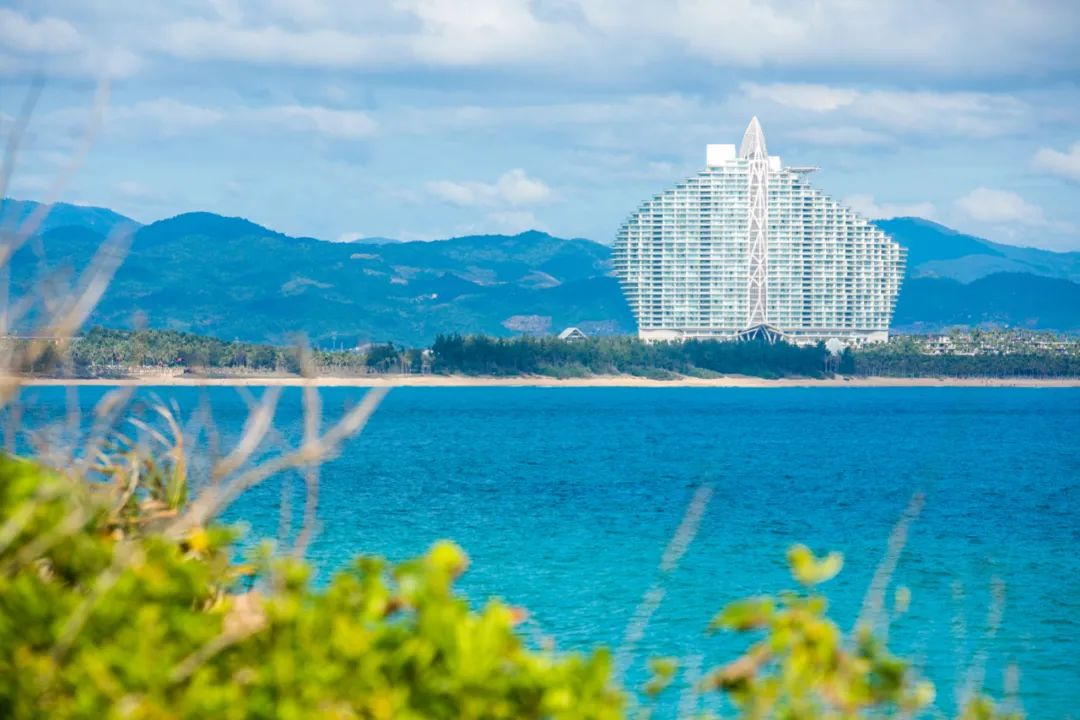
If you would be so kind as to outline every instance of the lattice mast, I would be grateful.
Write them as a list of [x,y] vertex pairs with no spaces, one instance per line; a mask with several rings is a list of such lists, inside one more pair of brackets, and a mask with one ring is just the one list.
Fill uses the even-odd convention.
[[740,157],[748,161],[748,221],[749,267],[747,291],[748,295],[748,313],[746,323],[748,329],[768,324],[767,308],[768,188],[769,161],[765,140],[759,121],[755,115],[751,121],[744,135],[740,150]]

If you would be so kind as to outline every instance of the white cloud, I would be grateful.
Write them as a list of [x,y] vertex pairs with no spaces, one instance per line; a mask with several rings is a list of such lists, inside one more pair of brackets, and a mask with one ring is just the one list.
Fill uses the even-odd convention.
[[552,195],[551,189],[542,181],[528,177],[523,169],[513,169],[500,177],[496,185],[499,196],[511,205],[530,205],[544,202],[550,199]]
[[170,24],[166,33],[165,51],[182,58],[192,60],[229,60],[263,64],[327,67],[346,67],[363,65],[377,59],[378,40],[338,29],[318,29],[299,31],[270,26],[243,27],[228,23],[199,20],[183,20]]
[[868,90],[813,84],[785,83],[765,84],[747,83],[742,86],[743,93],[750,101],[771,103],[784,108],[809,112],[815,115],[841,115],[849,127],[841,129],[833,125],[822,127],[810,126],[795,133],[807,139],[822,144],[875,144],[888,138],[887,133],[987,138],[1025,130],[1029,128],[1030,108],[1026,103],[1006,94],[958,91],[954,92],[914,91],[888,89]]
[[94,32],[94,28],[59,17],[45,16],[34,19],[7,8],[0,8],[0,76],[19,77],[43,75],[48,78],[124,78],[135,74],[142,66],[141,57],[124,43],[115,42]]
[[542,181],[528,176],[523,169],[513,169],[503,174],[493,184],[476,181],[451,181],[447,180],[433,181],[426,184],[426,188],[431,195],[447,203],[464,207],[485,206],[522,206],[539,204],[549,201],[554,197],[550,187]]
[[1035,154],[1032,163],[1034,169],[1073,181],[1080,181],[1080,140],[1071,146],[1067,152],[1063,152],[1050,148],[1042,148]]
[[259,20],[245,25],[237,12],[220,19],[184,19],[169,23],[162,49],[169,54],[191,60],[226,60],[251,63],[311,67],[352,68],[417,65],[470,66],[532,60],[546,62],[562,57],[558,51],[580,47],[583,39],[572,24],[545,22],[537,16],[528,0],[472,0],[466,13],[457,0],[399,0],[383,9],[327,8],[301,16],[291,12],[280,18],[266,17],[261,12],[248,15]]
[[462,12],[461,0],[400,0],[396,6],[414,15],[421,31],[408,39],[407,46],[412,55],[424,62],[451,66],[492,64],[525,60],[536,60],[560,66],[568,53],[583,47],[585,38],[582,31],[586,29],[567,22],[547,21],[537,16],[535,5],[527,0],[470,0],[467,12]]
[[333,104],[338,105],[345,103],[349,97],[349,92],[343,87],[331,83],[324,87],[322,93],[326,100]]
[[154,100],[142,101],[132,105],[113,108],[108,111],[108,121],[117,123],[124,129],[143,123],[148,123],[164,136],[173,136],[194,130],[210,127],[220,123],[228,117],[223,110],[185,103],[171,98],[159,98]]
[[283,128],[296,131],[313,131],[330,138],[349,140],[364,139],[374,134],[377,128],[376,122],[366,113],[360,111],[340,110],[317,106],[290,105],[257,109],[250,111],[254,117],[277,125]]
[[907,204],[878,203],[872,194],[854,194],[843,199],[842,204],[846,205],[865,217],[872,219],[885,219],[897,217],[919,217],[933,220],[937,215],[937,208],[931,202],[923,202]]
[[16,197],[21,196],[26,197],[44,195],[53,190],[56,184],[56,178],[45,174],[37,174],[15,173],[11,178],[7,189],[10,196]]
[[503,72],[510,66],[527,66],[531,73],[555,73],[566,82],[618,77],[625,82],[627,69],[699,62],[718,67],[902,73],[904,77],[1041,77],[1080,70],[1073,43],[1080,30],[1080,11],[1069,0],[972,0],[944,3],[933,0],[881,0],[871,3],[831,0],[799,3],[788,0],[677,0],[649,5],[622,0],[471,0],[465,13],[459,0],[397,0],[393,2],[339,3],[311,0],[301,3],[278,0],[220,0],[166,4],[118,0],[98,4],[67,0],[24,0],[37,17],[6,9],[0,17],[0,46],[26,53],[52,52],[78,42],[125,51],[129,56],[158,55],[197,61],[223,60],[243,64],[319,68],[489,67]]
[[352,231],[339,234],[334,241],[340,243],[347,243],[356,242],[364,238],[366,234],[356,231]]
[[1047,222],[1042,209],[1028,202],[1014,192],[1005,190],[980,187],[973,190],[956,201],[956,207],[962,214],[975,221],[989,223],[1017,223],[1030,226],[1046,226]]
[[140,201],[159,201],[165,199],[162,195],[140,182],[132,180],[125,180],[120,182],[116,186],[116,191],[118,195],[127,200]]
[[745,94],[752,99],[764,99],[784,106],[816,112],[826,112],[850,105],[859,95],[858,91],[848,88],[839,88],[816,84],[801,84],[783,83],[767,84],[747,83],[742,86]]
[[490,202],[494,194],[494,186],[475,182],[458,182],[442,180],[428,182],[425,186],[431,195],[447,203],[463,206],[471,206]]
[[82,40],[76,28],[65,20],[49,17],[38,20],[32,20],[12,10],[0,8],[0,47],[6,52],[53,54],[70,53],[82,48]]
[[504,211],[490,213],[487,217],[487,226],[494,232],[505,234],[515,234],[530,230],[546,230],[543,224],[531,211]]
[[806,127],[793,130],[788,133],[790,137],[818,145],[831,146],[847,146],[851,147],[888,145],[895,142],[894,138],[884,133],[865,129],[860,127],[844,125],[845,126],[830,126]]
[[[113,132],[128,134],[147,129],[167,138],[226,124],[251,129],[266,127],[293,132],[316,134],[333,139],[356,140],[368,138],[377,131],[377,123],[370,115],[361,111],[328,108],[320,106],[282,105],[257,107],[239,106],[227,108],[210,107],[188,103],[172,98],[160,98],[109,109],[107,128]],[[55,121],[72,124],[82,121],[85,110],[71,108],[54,112],[51,118]]]
[[581,5],[591,24],[607,36],[634,39],[642,52],[658,41],[688,48],[691,53],[719,65],[742,67],[789,67],[831,69],[873,68],[904,69],[921,74],[965,75],[998,72],[1016,74],[1077,67],[1077,57],[1062,58],[1058,53],[1070,54],[1080,20],[1075,7],[1065,3],[1034,2],[1023,4],[1008,0],[942,3],[931,0],[881,0],[870,3],[829,0],[798,2],[747,0],[674,0],[668,3],[636,4],[631,12],[621,0],[588,0]]
[[856,116],[875,122],[883,127],[906,132],[985,138],[1027,129],[1026,122],[1029,109],[1022,101],[1007,95],[970,92],[941,92],[921,91],[917,92],[879,90],[862,93],[852,109]]

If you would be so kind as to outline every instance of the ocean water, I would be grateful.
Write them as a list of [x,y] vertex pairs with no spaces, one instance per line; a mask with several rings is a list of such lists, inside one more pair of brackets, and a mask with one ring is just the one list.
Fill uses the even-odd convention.
[[[1033,719],[1080,715],[1080,672],[1075,657],[1080,631],[1080,389],[914,388],[714,389],[692,388],[405,388],[392,391],[366,429],[321,471],[320,530],[310,552],[321,581],[359,552],[401,559],[416,555],[440,538],[452,538],[465,548],[473,563],[459,586],[476,604],[493,595],[530,610],[527,634],[551,638],[559,649],[619,648],[633,622],[647,616],[626,675],[632,685],[642,680],[645,659],[658,655],[679,657],[683,673],[660,709],[716,707],[685,692],[686,680],[735,655],[747,639],[705,632],[709,620],[727,601],[792,587],[783,555],[793,542],[845,553],[845,570],[822,588],[841,627],[851,627],[895,525],[916,492],[925,496],[891,581],[912,590],[911,610],[891,623],[888,639],[896,651],[912,659],[938,686],[939,706],[948,713],[969,677],[1000,697],[1008,665],[1019,668],[1019,702]],[[208,402],[223,435],[236,435],[245,413],[244,399],[231,389],[158,389],[186,411]],[[228,513],[250,525],[250,536],[278,534],[282,487],[273,482],[247,493]],[[674,570],[659,572],[661,557],[695,493],[705,486],[712,491],[695,535]],[[62,389],[35,389],[24,396],[28,426],[60,416],[66,402]],[[277,423],[283,437],[297,437],[302,425],[298,390],[284,395]],[[361,389],[327,389],[321,393],[329,419],[364,395]],[[663,588],[660,604],[643,616],[641,601],[651,587]],[[105,391],[83,388],[78,397],[85,406]]]

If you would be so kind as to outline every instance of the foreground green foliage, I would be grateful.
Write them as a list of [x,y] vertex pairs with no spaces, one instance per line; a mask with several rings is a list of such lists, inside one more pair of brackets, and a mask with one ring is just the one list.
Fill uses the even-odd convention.
[[[779,595],[746,599],[729,604],[714,619],[711,628],[763,636],[735,660],[707,676],[705,686],[725,691],[746,718],[855,718],[889,716],[913,717],[931,707],[936,695],[933,684],[918,677],[908,663],[892,655],[864,624],[856,630],[854,638],[847,638],[826,614],[828,602],[813,589],[836,575],[842,569],[843,559],[837,552],[817,559],[808,548],[800,545],[789,550],[788,559],[793,577],[803,587],[803,591],[787,591]],[[960,714],[966,720],[1018,720],[1021,715],[999,712],[988,698],[975,697]],[[905,610],[909,596],[905,589],[898,593],[898,613]]]
[[[934,700],[934,688],[929,682],[917,680],[904,662],[894,657],[865,629],[859,630],[853,649],[846,646],[840,629],[824,615],[828,604],[823,597],[812,593],[787,592],[777,597],[757,598],[730,604],[715,619],[712,626],[741,633],[765,630],[765,638],[753,644],[745,654],[709,677],[708,683],[729,692],[748,718],[783,717],[813,718],[824,717],[859,717],[862,712],[872,709],[901,711],[910,715],[928,706]],[[788,554],[794,577],[807,589],[833,577],[840,570],[841,560],[835,553],[819,561],[805,547],[797,546]]]
[[560,656],[528,650],[513,628],[521,613],[494,601],[476,613],[451,588],[467,562],[463,553],[450,543],[437,544],[425,557],[391,568],[376,558],[362,558],[334,577],[325,591],[310,588],[308,568],[298,561],[259,561],[257,589],[243,592],[239,580],[253,569],[229,562],[232,533],[223,527],[198,528],[173,541],[159,524],[172,516],[164,496],[146,491],[125,498],[122,484],[102,483],[91,488],[23,461],[0,458],[0,716],[16,718],[210,718],[438,718],[619,717],[623,699],[609,684],[606,654]]

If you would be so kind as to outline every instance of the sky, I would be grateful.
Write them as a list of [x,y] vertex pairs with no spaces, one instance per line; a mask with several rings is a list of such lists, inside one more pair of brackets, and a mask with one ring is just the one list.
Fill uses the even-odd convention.
[[759,116],[771,152],[790,164],[819,166],[812,183],[870,217],[918,215],[998,242],[1080,251],[1080,6],[1076,0],[814,0],[672,0],[650,3],[616,0],[265,0],[153,1],[0,0],[0,131],[7,142],[35,77],[45,79],[8,191],[12,197],[106,206],[145,223],[195,209],[242,217],[287,233],[342,241],[365,237],[431,239],[484,232],[511,233],[531,228],[608,243],[639,203],[702,168],[706,143],[738,143],[751,116]]

